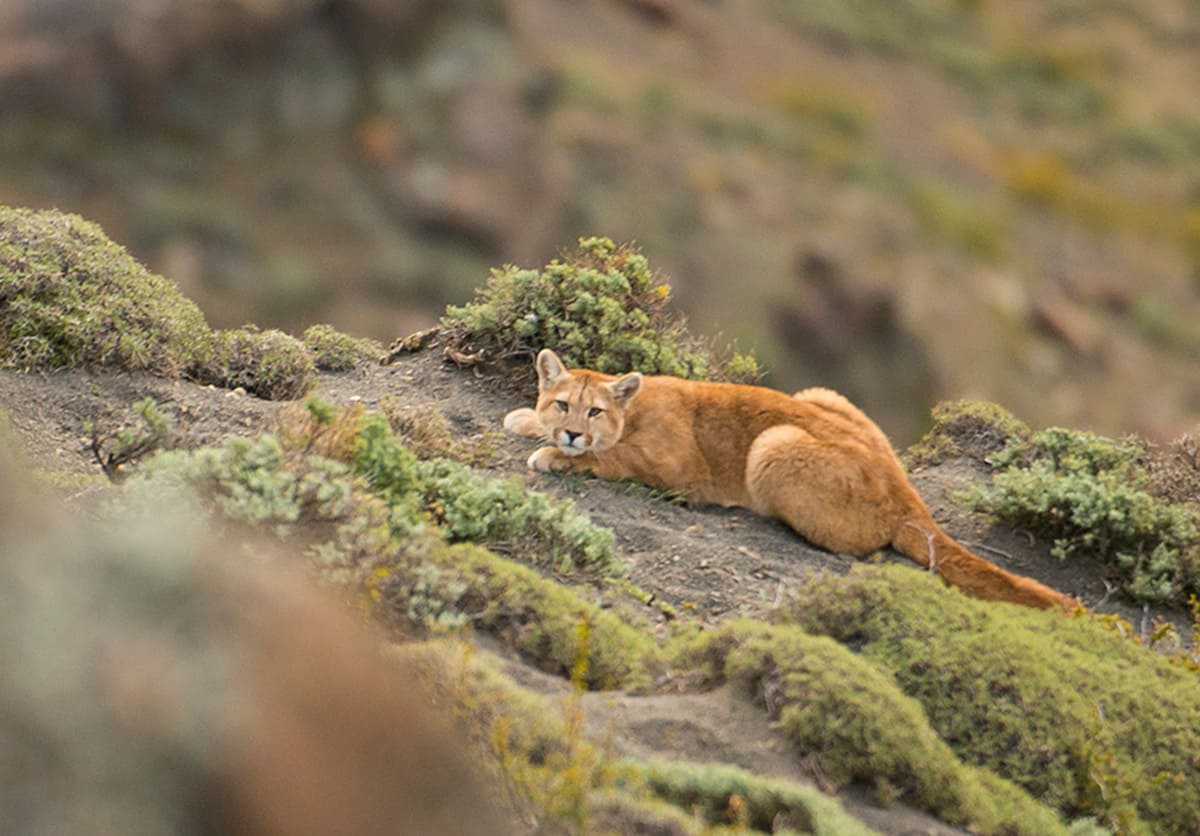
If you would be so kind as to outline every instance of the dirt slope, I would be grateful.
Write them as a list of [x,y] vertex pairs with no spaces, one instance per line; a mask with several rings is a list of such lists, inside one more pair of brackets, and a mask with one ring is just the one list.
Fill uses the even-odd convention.
[[[614,529],[632,581],[655,596],[647,614],[663,620],[663,603],[683,617],[710,623],[730,617],[761,614],[807,574],[816,570],[847,571],[854,559],[812,548],[783,526],[746,511],[687,506],[656,499],[637,486],[525,473],[524,461],[531,448],[527,439],[507,438],[491,468],[499,474],[516,474],[536,489],[573,498],[598,523]],[[45,375],[0,371],[0,404],[37,474],[75,505],[86,507],[104,495],[108,487],[91,451],[89,426],[111,432],[133,402],[151,395],[176,422],[172,444],[190,446],[214,442],[227,435],[247,435],[268,427],[288,404],[266,402],[245,395],[137,374],[93,374],[77,371]],[[764,774],[820,782],[820,771],[791,752],[750,696],[725,687],[708,693],[683,693],[668,682],[655,695],[589,694],[583,700],[591,728],[610,736],[619,754],[725,761]],[[514,395],[492,379],[447,365],[437,351],[425,351],[385,367],[373,366],[320,378],[316,394],[339,405],[359,401],[371,408],[388,396],[410,406],[432,406],[444,414],[455,431],[468,438],[496,428],[505,412],[533,397]],[[1046,546],[1023,534],[996,527],[953,506],[946,494],[983,475],[968,462],[953,461],[913,477],[946,529],[1007,568],[1036,577],[1105,612],[1118,612],[1138,624],[1143,614],[1105,598],[1104,586],[1085,568],[1065,565],[1049,557]],[[900,804],[883,811],[852,789],[842,798],[848,809],[871,826],[885,833],[944,833],[957,832]],[[509,658],[510,672],[522,683],[546,693],[563,693],[567,682],[536,671]],[[1183,624],[1180,613],[1165,613]]]

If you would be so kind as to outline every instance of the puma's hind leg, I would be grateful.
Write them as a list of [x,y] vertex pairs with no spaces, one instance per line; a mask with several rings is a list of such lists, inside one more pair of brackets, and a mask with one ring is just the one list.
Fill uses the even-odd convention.
[[863,555],[888,544],[895,529],[897,515],[888,479],[867,448],[852,439],[831,442],[818,440],[801,428],[791,425],[779,425],[762,432],[752,444],[747,459],[746,486],[755,510],[781,519],[813,544],[832,551]]

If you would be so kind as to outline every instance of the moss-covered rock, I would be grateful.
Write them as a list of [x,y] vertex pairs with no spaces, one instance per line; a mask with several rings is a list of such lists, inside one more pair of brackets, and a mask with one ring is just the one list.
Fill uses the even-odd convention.
[[[470,305],[449,307],[442,321],[443,334],[459,352],[497,361],[525,358],[531,359],[542,348],[553,348],[569,367],[588,367],[610,374],[633,370],[698,379],[729,379],[751,382],[759,376],[754,358],[735,354],[723,362],[709,347],[687,334],[682,318],[667,308],[670,286],[653,274],[646,258],[631,246],[618,246],[605,237],[580,239],[578,250],[564,261],[554,260],[541,271],[508,266],[494,273]],[[533,377],[532,362],[517,371],[523,380]]]
[[180,293],[171,282],[146,270],[125,249],[111,241],[99,227],[73,214],[0,207],[0,364],[21,368],[103,367],[144,370],[172,377],[212,355],[212,333],[198,307]]
[[923,573],[899,566],[861,566],[845,577],[822,575],[797,592],[796,600],[782,611],[784,619],[857,648],[864,663],[889,671],[903,692],[920,702],[932,728],[965,760],[1006,777],[1050,805],[1071,815],[1091,815],[1122,832],[1200,833],[1195,813],[1200,803],[1200,693],[1194,672],[1161,658],[1106,628],[1098,617],[1067,619],[1008,605],[984,604],[945,587]]

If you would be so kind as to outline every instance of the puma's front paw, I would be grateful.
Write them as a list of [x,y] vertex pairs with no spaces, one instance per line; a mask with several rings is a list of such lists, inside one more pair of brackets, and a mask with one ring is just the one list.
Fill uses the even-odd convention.
[[519,408],[508,413],[504,418],[503,425],[506,431],[519,435],[531,437],[540,437],[543,433],[543,429],[533,409],[529,408]]
[[532,470],[540,472],[551,472],[557,469],[562,469],[565,458],[556,447],[546,446],[538,449],[527,459],[527,467]]

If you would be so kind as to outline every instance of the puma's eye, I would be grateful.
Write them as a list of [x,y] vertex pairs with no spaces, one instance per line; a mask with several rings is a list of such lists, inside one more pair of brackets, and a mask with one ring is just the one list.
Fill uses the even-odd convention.
[[599,415],[603,412],[603,409],[596,407],[591,407],[588,411],[587,415],[590,419]]
[[567,401],[561,400],[557,400],[555,403],[559,410],[565,413],[569,411],[569,405]]

